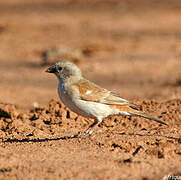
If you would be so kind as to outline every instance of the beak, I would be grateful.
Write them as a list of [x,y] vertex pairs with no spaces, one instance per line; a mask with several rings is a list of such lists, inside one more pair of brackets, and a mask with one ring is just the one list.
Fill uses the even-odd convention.
[[45,72],[50,73],[55,73],[56,71],[56,66],[54,65],[50,66]]

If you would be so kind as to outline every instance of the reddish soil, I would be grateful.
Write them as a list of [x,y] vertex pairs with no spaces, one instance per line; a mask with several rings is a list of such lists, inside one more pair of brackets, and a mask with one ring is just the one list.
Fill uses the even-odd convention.
[[[0,40],[0,72],[1,76],[0,97],[0,179],[92,179],[137,179],[148,180],[163,179],[167,174],[181,176],[181,55],[181,3],[176,0],[153,0],[143,1],[125,0],[121,1],[111,0],[71,0],[67,1],[63,0],[33,0],[29,1],[21,0],[8,0],[0,2]],[[140,109],[160,118],[168,123],[169,127],[138,117],[126,117],[122,116],[106,118],[98,128],[104,131],[88,137],[70,139],[66,137],[84,131],[93,121],[82,117],[72,112],[60,102],[57,93],[57,79],[53,76],[43,72],[48,66],[43,66],[41,54],[48,48],[53,46],[61,46],[80,50],[84,54],[77,62],[85,77],[131,101],[138,104]]]

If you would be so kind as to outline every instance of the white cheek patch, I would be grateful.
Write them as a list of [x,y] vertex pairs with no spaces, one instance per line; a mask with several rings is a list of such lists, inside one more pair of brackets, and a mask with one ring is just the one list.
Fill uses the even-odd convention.
[[89,90],[84,94],[88,95],[92,93],[93,92]]

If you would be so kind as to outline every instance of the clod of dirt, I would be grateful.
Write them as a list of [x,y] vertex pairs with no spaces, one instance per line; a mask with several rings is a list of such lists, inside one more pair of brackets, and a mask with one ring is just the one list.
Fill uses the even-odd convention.
[[162,152],[158,151],[158,157],[159,159],[164,158],[164,154]]
[[11,118],[11,115],[2,109],[0,109],[0,118],[3,117],[7,118]]
[[141,148],[144,148],[142,146],[138,146],[134,152],[131,154],[134,156],[139,152]]
[[177,78],[179,79],[176,79],[176,81],[174,85],[175,86],[181,86],[181,78]]
[[17,114],[16,107],[14,105],[8,104],[0,104],[0,118],[14,118],[12,117],[17,116],[18,112]]
[[0,173],[3,173],[12,171],[12,168],[8,167],[9,168],[2,168],[0,169]]
[[123,163],[130,163],[134,160],[132,158],[128,158],[128,159],[123,160]]
[[55,47],[50,47],[43,51],[41,55],[42,59],[42,65],[50,65],[56,63],[57,61],[61,61],[65,60],[65,59],[74,63],[77,64],[82,60],[83,55],[81,50],[79,49],[74,49],[69,47],[61,46],[53,46]]
[[91,56],[95,54],[97,54],[102,52],[106,53],[105,52],[113,51],[114,49],[114,47],[107,45],[103,44],[99,45],[101,44],[88,44],[90,45],[85,45],[82,49],[82,53],[86,56]]
[[0,33],[4,32],[5,31],[5,27],[2,25],[0,25]]

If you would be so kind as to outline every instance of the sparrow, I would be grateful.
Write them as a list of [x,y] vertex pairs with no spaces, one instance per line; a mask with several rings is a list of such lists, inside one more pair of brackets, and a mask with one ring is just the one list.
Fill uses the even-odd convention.
[[93,133],[93,128],[97,125],[101,123],[104,118],[115,115],[119,115],[138,116],[146,118],[157,122],[166,125],[168,124],[156,117],[154,117],[144,112],[136,110],[137,105],[126,100],[122,98],[118,95],[95,84],[84,78],[80,69],[74,64],[70,62],[66,61],[61,61],[49,67],[46,72],[55,74],[58,80],[58,93],[61,100],[68,108],[79,115],[89,118],[94,119],[94,122],[89,126],[87,130],[82,133],[79,133],[70,137],[80,137],[89,135]]

